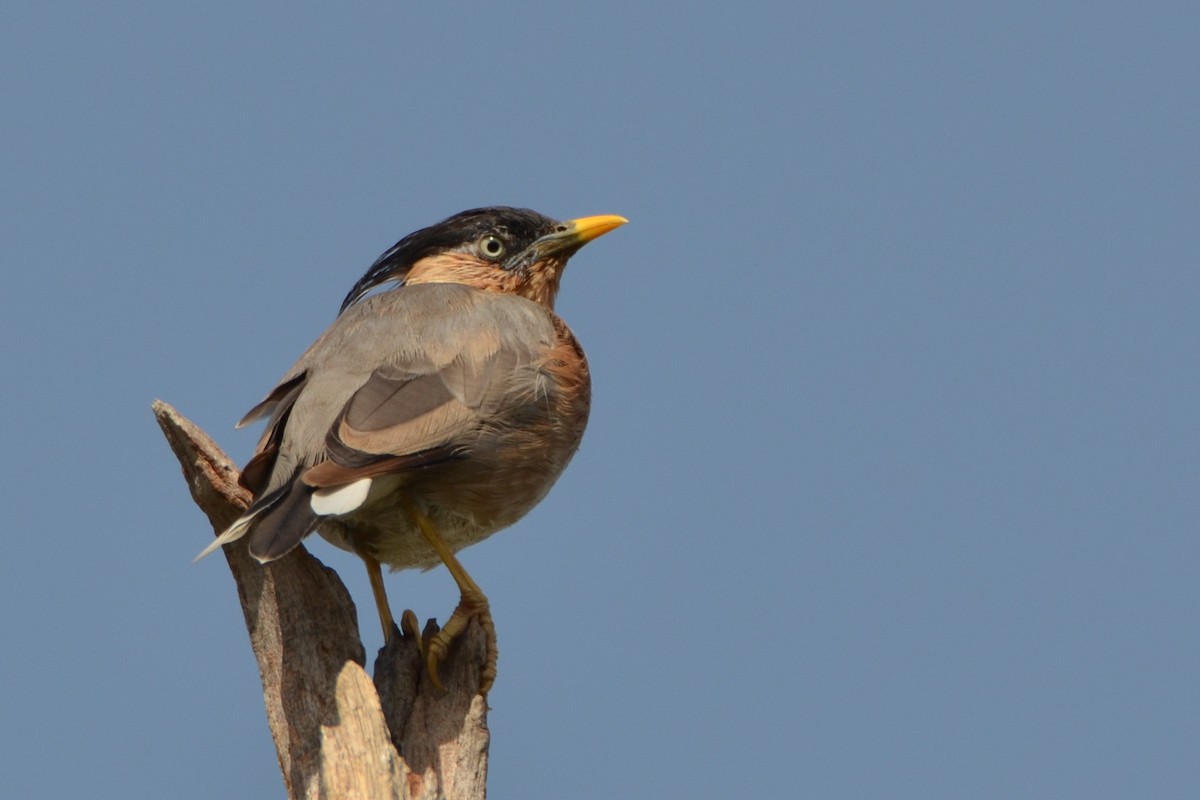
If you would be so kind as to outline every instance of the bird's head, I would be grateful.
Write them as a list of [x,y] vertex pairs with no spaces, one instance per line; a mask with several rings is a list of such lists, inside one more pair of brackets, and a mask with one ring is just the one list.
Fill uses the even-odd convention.
[[563,268],[570,257],[586,243],[623,224],[628,220],[616,215],[594,216],[559,222],[530,210],[505,207],[490,207],[465,211],[406,236],[379,257],[348,294],[342,306],[343,311],[377,287],[390,282],[407,285],[423,283],[461,283],[485,290],[521,295],[553,309]]

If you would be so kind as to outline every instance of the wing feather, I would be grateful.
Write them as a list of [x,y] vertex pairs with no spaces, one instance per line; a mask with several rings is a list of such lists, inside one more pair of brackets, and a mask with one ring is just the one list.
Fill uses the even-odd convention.
[[280,556],[314,528],[319,518],[310,505],[313,491],[344,486],[359,480],[415,472],[464,456],[496,426],[506,424],[504,409],[537,384],[538,364],[555,337],[549,312],[522,298],[491,295],[461,285],[429,283],[371,297],[347,309],[333,326],[320,336],[269,395],[245,416],[240,424],[271,415],[256,452],[243,474],[243,482],[258,499],[231,530],[231,537],[251,533],[252,554],[264,561]]

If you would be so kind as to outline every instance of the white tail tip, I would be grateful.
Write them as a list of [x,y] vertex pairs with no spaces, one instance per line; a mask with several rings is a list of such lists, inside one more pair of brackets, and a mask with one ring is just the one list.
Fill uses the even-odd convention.
[[232,525],[218,536],[194,558],[192,564],[200,561],[220,548],[224,545],[240,539],[247,531],[251,523],[257,516],[259,512],[244,516],[235,521]]

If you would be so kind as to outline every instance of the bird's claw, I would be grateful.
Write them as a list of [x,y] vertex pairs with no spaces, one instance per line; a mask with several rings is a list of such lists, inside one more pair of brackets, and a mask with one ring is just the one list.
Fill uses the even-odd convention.
[[495,627],[487,598],[481,593],[477,595],[463,595],[458,606],[441,630],[425,641],[423,651],[430,680],[437,689],[444,691],[439,675],[439,668],[446,656],[453,641],[464,632],[472,617],[478,621],[486,638],[486,651],[485,662],[480,677],[480,693],[486,695],[494,683],[497,673],[498,651]]
[[425,651],[424,642],[417,618],[414,612],[410,609],[406,609],[402,614],[399,627],[401,632],[404,637],[415,641],[423,656]]

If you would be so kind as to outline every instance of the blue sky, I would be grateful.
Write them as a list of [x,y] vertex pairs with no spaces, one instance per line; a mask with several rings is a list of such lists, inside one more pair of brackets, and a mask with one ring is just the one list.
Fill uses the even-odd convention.
[[[0,567],[0,673],[9,738],[0,754],[6,796],[273,797],[283,793],[232,580],[220,559],[190,563],[211,537],[149,412],[152,398],[171,401],[244,462],[257,437],[231,427],[333,318],[348,287],[399,236],[468,207],[526,205],[558,218],[618,212],[632,221],[574,258],[558,306],[589,352],[595,383],[594,414],[581,451],[550,497],[522,523],[461,555],[493,602],[502,653],[492,703],[491,789],[495,797],[1188,798],[1200,791],[1200,545],[1197,540],[1200,167],[1196,7],[1183,3],[740,3],[706,9],[694,3],[363,3],[45,4],[16,0],[0,33],[0,214],[7,288],[0,296],[8,533]],[[444,619],[457,598],[450,576],[438,570],[388,578],[393,605]],[[316,541],[311,550],[341,573],[358,602],[368,653],[380,645],[364,573],[354,558]]]

